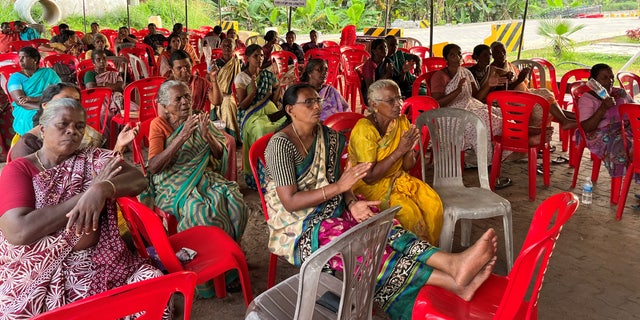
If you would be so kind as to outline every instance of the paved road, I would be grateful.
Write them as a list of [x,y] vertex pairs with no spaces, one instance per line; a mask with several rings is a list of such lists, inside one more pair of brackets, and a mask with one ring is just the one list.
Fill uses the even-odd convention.
[[[634,17],[632,18],[609,18],[587,19],[568,19],[576,25],[582,24],[587,26],[569,37],[577,42],[601,39],[617,36],[624,35],[626,30],[640,27],[640,19]],[[434,43],[447,42],[452,42],[460,45],[463,51],[471,51],[475,45],[482,43],[491,33],[491,23],[477,23],[469,24],[438,26],[434,27]],[[546,47],[546,39],[536,33],[540,22],[536,20],[527,20],[525,27],[524,44],[523,49],[536,49]],[[405,36],[415,38],[421,41],[423,45],[428,46],[429,42],[429,29],[405,29]]]

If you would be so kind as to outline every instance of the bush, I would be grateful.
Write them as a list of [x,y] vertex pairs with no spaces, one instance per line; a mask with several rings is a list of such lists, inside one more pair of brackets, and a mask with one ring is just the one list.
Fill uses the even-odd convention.
[[633,40],[640,41],[640,28],[634,28],[636,29],[631,29],[626,31],[626,35],[631,39]]

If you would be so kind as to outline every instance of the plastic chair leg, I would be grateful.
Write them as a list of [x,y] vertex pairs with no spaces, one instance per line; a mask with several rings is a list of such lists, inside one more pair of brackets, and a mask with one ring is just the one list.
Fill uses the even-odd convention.
[[226,297],[226,284],[224,276],[224,274],[221,275],[216,277],[215,277],[213,281],[214,281],[214,285],[216,296],[221,299]]
[[503,217],[503,226],[504,230],[506,255],[507,268],[507,272],[509,272],[513,266],[514,257],[513,254],[513,240],[512,221],[512,217],[510,211],[505,209],[505,213]]
[[591,181],[594,183],[598,181],[601,164],[601,159],[592,154],[591,153],[592,163],[592,170]]
[[577,183],[578,173],[580,168],[584,147],[582,146],[578,146],[575,153],[574,157],[575,157],[573,177],[572,178],[571,189],[575,188]]
[[276,272],[277,264],[277,255],[276,255],[272,253],[270,254],[269,265],[268,275],[267,286],[267,290],[275,285]]
[[500,144],[495,144],[494,147],[493,154],[492,165],[489,184],[492,191],[495,191],[495,182],[500,173],[501,167],[502,150]]
[[452,248],[453,241],[453,237],[455,230],[455,224],[457,218],[445,211],[444,217],[443,224],[440,236],[439,248],[443,251],[447,252],[451,252]]
[[537,163],[537,152],[535,148],[530,148],[529,151],[528,160],[529,188],[529,200],[534,202],[536,195],[536,179],[537,171],[536,173],[537,167],[536,169]]
[[[616,212],[616,219],[621,220],[625,205],[630,185],[634,172],[633,164],[630,164],[625,175],[624,183],[621,190],[619,198],[618,205]],[[613,179],[622,179],[619,177],[612,179],[612,189],[613,187]],[[612,190],[612,196],[613,194],[613,188]]]
[[461,245],[464,247],[469,247],[470,245],[470,240],[472,225],[472,221],[468,219],[462,219],[461,222]]
[[[620,196],[621,196],[622,192],[621,193],[622,181],[622,177],[613,177],[611,180],[610,202],[613,206],[614,205],[618,204]],[[628,193],[629,186],[627,182],[625,180],[626,190],[628,190],[624,192],[626,198],[626,193]],[[622,203],[623,208],[624,207],[624,203]],[[629,178],[626,179],[629,180]]]

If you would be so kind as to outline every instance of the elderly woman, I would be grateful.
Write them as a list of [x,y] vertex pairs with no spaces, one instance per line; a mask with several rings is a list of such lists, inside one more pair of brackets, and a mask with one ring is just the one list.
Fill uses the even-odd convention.
[[349,103],[340,95],[337,89],[330,85],[326,84],[328,68],[327,61],[319,59],[310,59],[305,67],[304,71],[300,79],[301,82],[305,82],[313,86],[323,100],[322,107],[321,121],[323,121],[329,116],[335,113],[350,111]]
[[[40,133],[41,131],[40,118],[43,111],[47,106],[50,101],[63,98],[70,98],[80,102],[80,90],[75,84],[61,82],[48,87],[43,92],[41,97],[40,108],[33,118],[34,128],[22,136],[10,150],[10,155],[11,159],[21,158],[33,153],[42,147],[43,143]],[[139,128],[137,126],[132,128],[127,123],[118,136],[113,150],[118,153],[123,153],[136,136]],[[84,148],[89,146],[98,147],[102,146],[104,140],[102,135],[92,127],[87,126],[84,131],[84,135],[79,148]]]
[[240,142],[240,133],[237,115],[238,109],[236,101],[232,96],[233,91],[232,87],[235,77],[242,72],[242,61],[234,54],[235,46],[233,40],[228,37],[221,42],[222,53],[222,57],[213,62],[219,70],[217,74],[216,80],[221,92],[222,98],[221,104],[216,110],[216,115],[218,119],[225,121],[226,125],[226,130],[236,141]]
[[109,107],[109,116],[111,117],[118,113],[124,109],[124,98],[123,94],[124,86],[124,82],[122,77],[119,72],[107,69],[107,54],[102,50],[97,49],[92,51],[91,59],[94,66],[94,70],[90,70],[84,74],[83,82],[87,88],[106,87],[112,90],[111,102],[109,106],[104,106],[101,115],[105,115],[105,107]]
[[443,208],[439,197],[433,189],[422,181],[406,173],[415,166],[417,152],[416,147],[420,135],[416,127],[410,124],[405,115],[401,115],[402,99],[397,84],[391,80],[379,80],[369,87],[369,105],[370,115],[358,121],[352,131],[349,146],[349,156],[351,164],[366,163],[371,164],[365,177],[354,185],[354,191],[368,199],[380,199],[382,210],[398,204],[403,207],[396,217],[405,228],[432,243],[437,243],[443,223]]
[[168,39],[168,45],[166,49],[162,52],[158,58],[159,72],[160,76],[167,77],[171,76],[171,67],[169,62],[171,55],[174,51],[180,50],[181,44],[181,39],[179,34],[171,34]]
[[23,135],[34,127],[32,119],[39,108],[40,98],[42,91],[50,85],[60,82],[60,78],[55,71],[49,68],[40,68],[39,65],[41,57],[37,49],[30,47],[24,47],[19,50],[19,55],[21,71],[15,73],[10,76],[7,84],[7,88],[13,100],[13,128],[17,135]]
[[148,166],[151,177],[150,193],[154,196],[155,205],[178,218],[178,231],[201,225],[211,225],[220,227],[236,240],[240,241],[247,222],[247,214],[242,196],[237,183],[226,180],[220,172],[225,172],[228,157],[223,134],[215,128],[206,113],[193,115],[191,107],[191,94],[187,85],[181,81],[169,80],[161,85],[158,96],[158,117],[152,120],[150,127]]
[[[299,84],[290,87],[283,96],[288,123],[270,139],[265,152],[266,164],[266,187],[265,198],[270,218],[267,222],[270,230],[269,245],[270,251],[285,258],[297,267],[317,249],[359,223],[376,214],[368,207],[378,205],[380,201],[360,201],[350,189],[359,181],[368,177],[372,163],[363,163],[348,167],[342,174],[339,158],[345,143],[344,136],[320,124],[321,99],[311,85]],[[497,237],[492,229],[488,230],[477,243],[464,252],[456,254],[443,253],[429,243],[396,225],[391,231],[375,291],[375,301],[394,319],[410,319],[413,304],[420,288],[426,284],[436,285],[452,291],[465,300],[470,300],[477,289],[489,275],[494,265]],[[340,270],[342,266],[339,259],[334,258],[328,263],[333,270]]]
[[244,161],[244,169],[245,181],[250,188],[257,189],[250,169],[248,153],[250,146],[259,138],[268,133],[273,132],[280,127],[284,120],[282,118],[272,121],[268,116],[279,111],[276,104],[282,95],[283,87],[287,83],[279,83],[274,73],[267,69],[259,69],[263,63],[264,56],[262,48],[256,44],[248,46],[245,53],[247,64],[244,70],[236,76],[234,82],[236,89],[236,99],[238,103],[238,120],[241,132],[241,138],[243,143]]
[[[471,72],[467,69],[461,66],[462,55],[460,47],[455,44],[448,44],[443,49],[443,53],[447,63],[447,67],[434,73],[431,80],[431,90],[433,98],[436,99],[441,107],[448,107],[464,109],[472,112],[478,116],[483,121],[487,128],[489,128],[489,116],[487,104],[483,103],[492,87],[505,84],[505,78],[498,76],[493,68],[488,69],[488,80],[479,86]],[[500,135],[502,132],[502,118],[500,108],[492,108],[492,132],[487,131],[487,141],[491,141],[491,135]],[[465,140],[470,148],[475,150],[476,132],[475,128],[468,127],[465,131]],[[511,185],[511,180],[506,177],[502,177],[496,180],[496,188],[502,188]],[[491,161],[492,157],[492,148],[488,147],[488,160]],[[503,156],[508,156],[511,152],[503,152]]]
[[103,34],[99,33],[93,37],[93,49],[85,52],[85,59],[90,59],[92,58],[92,54],[94,50],[102,50],[108,58],[109,57],[115,57],[115,55],[112,51],[108,49],[108,42],[107,38]]
[[245,44],[239,37],[236,30],[232,28],[231,28],[227,31],[226,36],[227,37],[225,38],[230,39],[235,42],[235,47],[240,48],[246,48],[246,46]]
[[[603,99],[598,96],[595,92],[591,91],[582,95],[578,101],[578,107],[581,125],[586,135],[586,144],[590,151],[602,160],[611,177],[619,177],[623,176],[628,165],[628,151],[622,138],[622,121],[618,109],[621,104],[634,102],[624,89],[613,86],[614,82],[614,74],[611,67],[605,64],[596,64],[591,68],[590,79],[594,79],[606,89],[609,96]],[[631,136],[632,138],[631,126],[627,124],[625,128],[627,137],[626,146],[631,146]],[[640,182],[638,175],[634,175],[635,181]]]
[[31,155],[13,161],[3,168],[0,178],[0,199],[0,265],[0,316],[8,318],[29,318],[35,315],[125,284],[162,275],[163,274],[132,254],[119,236],[116,219],[116,197],[134,196],[144,190],[146,183],[143,175],[110,151],[93,148],[79,149],[85,127],[86,113],[77,101],[65,98],[52,101],[47,105],[41,118],[42,147]]

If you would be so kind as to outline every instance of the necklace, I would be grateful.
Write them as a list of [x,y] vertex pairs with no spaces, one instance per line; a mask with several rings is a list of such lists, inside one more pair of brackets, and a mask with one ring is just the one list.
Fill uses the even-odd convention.
[[41,167],[45,170],[47,169],[42,162],[38,155],[38,151],[35,152],[35,157]]
[[295,135],[302,146],[303,149],[305,153],[305,156],[309,154],[309,152],[305,146],[305,145],[302,140],[295,127],[292,122],[292,124],[291,124]]

